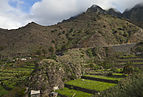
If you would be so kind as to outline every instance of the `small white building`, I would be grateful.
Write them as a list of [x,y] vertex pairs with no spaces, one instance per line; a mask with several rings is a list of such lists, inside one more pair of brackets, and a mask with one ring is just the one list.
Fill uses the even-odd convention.
[[141,55],[143,53],[141,52],[136,52],[136,55]]
[[60,87],[56,86],[54,87],[53,88],[54,92],[55,91],[59,89],[59,88]]
[[30,92],[31,97],[40,97],[40,90],[31,90],[31,94]]
[[25,58],[21,58],[21,61],[26,61],[28,59]]

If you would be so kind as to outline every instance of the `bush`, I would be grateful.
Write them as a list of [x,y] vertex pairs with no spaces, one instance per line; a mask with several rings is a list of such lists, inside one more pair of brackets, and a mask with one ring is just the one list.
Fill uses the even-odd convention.
[[113,76],[113,73],[110,72],[106,75],[109,76]]
[[9,92],[10,93],[4,96],[5,97],[24,97],[26,89],[22,87],[17,87],[13,89]]
[[96,97],[143,97],[143,91],[142,93],[143,89],[143,72],[137,74],[135,74],[126,78],[119,83],[116,87],[111,88],[108,90],[101,92],[99,96],[98,94],[96,95],[94,96]]
[[133,73],[134,69],[133,66],[129,65],[125,66],[123,69],[123,73],[128,74],[129,74]]
[[93,57],[92,50],[90,49],[89,48],[86,52],[86,53],[89,57]]
[[122,69],[113,67],[111,70],[112,71],[118,73],[122,72],[123,70]]
[[94,71],[95,70],[101,69],[101,66],[97,65],[95,65],[94,67]]

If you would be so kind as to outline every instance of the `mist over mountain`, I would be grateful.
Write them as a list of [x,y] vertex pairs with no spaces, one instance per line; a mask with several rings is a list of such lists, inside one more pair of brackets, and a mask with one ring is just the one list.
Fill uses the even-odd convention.
[[123,13],[123,17],[127,18],[128,19],[132,22],[140,27],[142,27],[143,29],[143,4],[139,4],[135,6],[131,9],[127,10]]

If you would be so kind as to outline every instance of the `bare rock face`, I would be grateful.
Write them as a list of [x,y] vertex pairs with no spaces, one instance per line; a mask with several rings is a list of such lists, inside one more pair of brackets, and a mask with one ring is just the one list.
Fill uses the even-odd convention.
[[111,8],[105,12],[109,13],[108,14],[113,16],[121,18],[122,16],[122,14],[117,10],[113,8]]
[[37,90],[41,90],[42,95],[44,95],[41,97],[45,97],[49,95],[48,94],[52,91],[54,91],[54,87],[63,88],[64,86],[63,80],[62,82],[64,72],[60,64],[54,60],[50,59],[45,59],[40,62],[38,67],[33,74],[30,79],[29,89],[32,90],[32,89]]
[[98,14],[106,14],[106,11],[102,9],[102,8],[97,5],[93,5],[86,11],[89,12],[94,12]]

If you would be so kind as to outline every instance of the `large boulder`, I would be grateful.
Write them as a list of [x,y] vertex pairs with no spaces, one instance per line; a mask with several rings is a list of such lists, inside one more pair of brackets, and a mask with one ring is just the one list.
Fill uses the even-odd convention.
[[41,97],[45,97],[48,96],[50,92],[54,90],[55,87],[62,88],[64,87],[64,84],[62,80],[64,76],[63,77],[64,71],[62,67],[59,63],[54,60],[50,59],[43,59],[38,65],[37,69],[34,71],[32,75],[29,79],[30,83],[29,84],[29,90],[40,90],[42,95],[44,95]]

